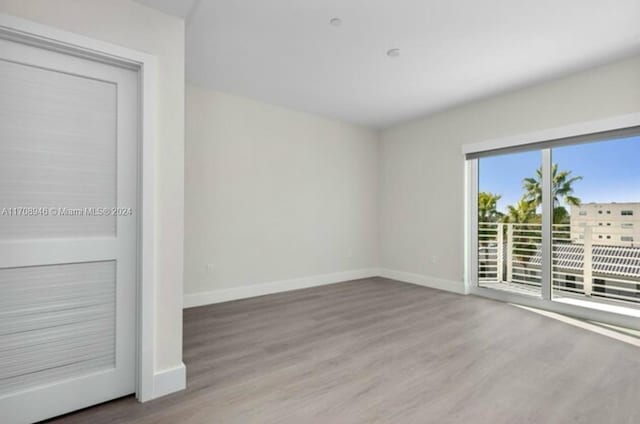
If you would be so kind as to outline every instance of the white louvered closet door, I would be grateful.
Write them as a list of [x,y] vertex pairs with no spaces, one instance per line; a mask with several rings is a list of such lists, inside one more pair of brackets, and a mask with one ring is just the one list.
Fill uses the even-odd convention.
[[7,424],[37,421],[135,392],[136,326],[137,154],[138,76],[136,71],[6,40],[0,40],[0,422]]

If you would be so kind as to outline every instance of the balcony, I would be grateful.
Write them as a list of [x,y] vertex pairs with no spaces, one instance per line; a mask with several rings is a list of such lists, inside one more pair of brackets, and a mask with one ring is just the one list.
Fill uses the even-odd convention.
[[[632,307],[640,308],[640,247],[613,243],[601,244],[594,240],[593,233],[594,229],[588,226],[579,227],[568,224],[553,225],[552,259],[552,285],[554,298],[568,298],[589,299],[600,302],[624,303]],[[542,231],[541,224],[514,224],[487,222],[479,222],[478,227],[478,283],[482,287],[535,296],[541,296],[542,277],[541,256]]]

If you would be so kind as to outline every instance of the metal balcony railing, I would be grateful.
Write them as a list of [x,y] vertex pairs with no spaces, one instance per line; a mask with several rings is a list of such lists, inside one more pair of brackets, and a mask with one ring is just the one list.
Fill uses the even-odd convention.
[[[572,295],[594,297],[640,304],[640,247],[612,243],[600,244],[592,238],[592,228],[587,226],[577,228],[567,224],[553,225],[552,244],[552,280],[554,295]],[[497,288],[539,294],[542,283],[541,254],[542,231],[541,224],[516,224],[482,222],[478,223],[478,277],[480,285]]]

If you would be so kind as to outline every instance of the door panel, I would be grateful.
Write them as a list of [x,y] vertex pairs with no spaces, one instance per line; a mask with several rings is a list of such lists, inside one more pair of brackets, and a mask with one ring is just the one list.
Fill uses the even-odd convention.
[[0,395],[31,388],[61,377],[67,378],[92,372],[110,369],[115,366],[115,261],[94,262],[0,269],[0,283],[3,295],[0,299],[0,380],[4,383],[0,387]]
[[0,413],[3,422],[16,423],[37,421],[135,392],[136,327],[137,229],[138,75],[135,71],[7,40],[0,40]]
[[[64,207],[72,209],[96,205],[112,208],[116,206],[116,101],[117,87],[114,83],[90,79],[0,60],[0,78],[3,82],[1,89],[0,113],[3,118],[0,122],[0,129],[3,139],[0,149],[1,164],[0,171],[0,198],[8,205],[32,205],[40,207]],[[0,240],[54,237],[109,236],[115,235],[115,216],[60,216],[46,215],[34,220],[31,216],[14,216],[0,221]]]

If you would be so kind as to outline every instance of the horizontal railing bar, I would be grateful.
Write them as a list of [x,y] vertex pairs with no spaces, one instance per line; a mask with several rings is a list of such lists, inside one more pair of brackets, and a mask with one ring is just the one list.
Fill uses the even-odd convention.
[[517,283],[534,286],[535,287],[541,287],[541,284],[537,284],[533,282],[520,280],[514,278],[513,280],[512,278],[512,282]]
[[565,283],[571,283],[580,287],[574,287],[577,288],[583,289],[584,287],[584,285],[580,283],[574,283],[576,282],[562,280],[554,279],[554,284],[558,282]]
[[554,289],[558,291],[568,291],[573,293],[584,294],[584,290],[575,289],[575,288],[564,287],[560,286],[561,287],[554,286]]
[[[531,284],[540,285],[541,283],[540,281],[536,281],[536,280],[533,281],[527,280],[523,278],[517,278],[518,276],[517,274],[513,274],[517,276],[516,278],[512,278],[512,282],[523,282],[527,284]],[[528,278],[531,277],[526,275],[523,277]],[[520,276],[518,277],[522,277],[523,276]]]
[[515,270],[517,271],[513,271],[512,274],[513,275],[521,276],[534,279],[539,280],[543,277],[542,276],[538,274],[531,274],[524,272],[521,270]]
[[555,283],[556,282],[561,282],[567,284],[572,284],[577,286],[584,287],[584,283],[581,281],[566,280],[564,279],[558,278],[554,278],[551,280]]
[[[562,280],[563,280],[567,281],[571,283],[575,283],[582,284],[582,281],[584,280],[567,280],[566,278],[562,278]],[[554,277],[557,275],[564,275],[559,273],[555,273],[552,275],[554,275],[553,279],[561,279]],[[581,278],[583,277],[581,276],[580,276]]]
[[640,285],[640,282],[636,280],[629,280],[612,277],[602,277],[596,276],[593,278],[605,280],[603,281],[608,281],[616,283],[631,284]]
[[622,287],[609,285],[599,284],[593,284],[593,287],[602,287],[603,289],[607,289],[618,290],[631,293],[635,293],[640,294],[640,290],[625,288],[627,287]]
[[[534,282],[537,284],[541,278],[540,276],[533,276],[525,274],[515,273],[516,272],[512,273],[512,276],[524,278],[530,278],[534,280],[532,281],[529,282]],[[512,279],[513,281],[513,278]]]
[[[584,285],[583,284],[572,282],[574,281],[563,280],[553,279],[554,283],[562,283],[567,284],[567,283],[576,285],[576,286],[580,286],[580,288],[584,289]],[[579,287],[575,287],[577,288]]]
[[[539,269],[530,268],[516,267],[515,266],[511,269],[522,271],[529,271],[537,273],[541,273],[542,271]],[[540,276],[533,275],[533,277],[538,277]]]

